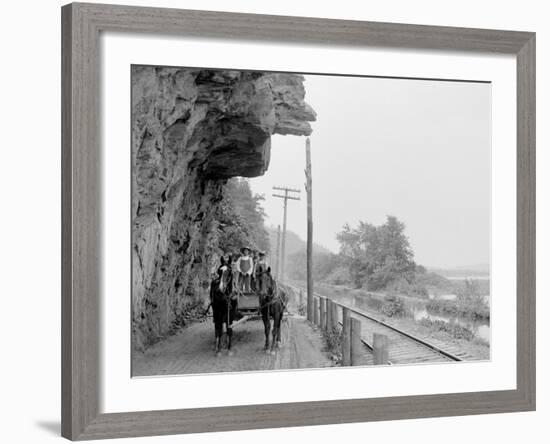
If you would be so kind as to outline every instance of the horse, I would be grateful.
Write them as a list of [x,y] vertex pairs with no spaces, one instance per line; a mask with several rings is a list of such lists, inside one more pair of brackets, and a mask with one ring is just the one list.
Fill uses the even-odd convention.
[[231,347],[232,333],[232,324],[236,314],[237,302],[236,298],[233,298],[233,274],[230,260],[226,262],[222,256],[220,266],[218,269],[218,276],[211,282],[210,291],[210,299],[213,312],[213,319],[215,327],[215,347],[216,355],[219,356],[221,352],[221,340],[223,333],[223,324],[226,323],[227,339],[227,344],[228,354],[232,355]]
[[[265,271],[261,272],[257,278],[258,290],[261,316],[264,324],[265,340],[265,345],[264,349],[266,353],[275,354],[275,348],[279,348],[281,343],[281,324],[287,301],[286,293],[281,289],[278,288],[275,280],[271,274],[271,269],[269,266]],[[273,320],[273,327],[271,349],[270,344],[271,317]]]

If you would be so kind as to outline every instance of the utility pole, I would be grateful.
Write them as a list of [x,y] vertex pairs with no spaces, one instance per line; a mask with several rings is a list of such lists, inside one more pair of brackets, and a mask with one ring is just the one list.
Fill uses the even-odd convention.
[[287,187],[280,187],[274,186],[273,189],[279,191],[284,191],[284,195],[278,194],[273,194],[273,197],[280,198],[284,199],[284,205],[283,228],[282,238],[281,245],[281,257],[279,271],[279,278],[284,281],[285,275],[285,264],[286,260],[285,256],[286,252],[285,248],[286,246],[287,208],[288,200],[300,200],[300,197],[289,193],[300,193],[301,190]]
[[305,185],[307,196],[307,260],[306,264],[307,282],[307,316],[310,321],[313,321],[314,317],[313,294],[312,257],[313,249],[313,227],[312,204],[312,184],[311,161],[311,152],[310,139],[306,138],[306,167],[305,171],[306,181]]
[[277,224],[277,243],[275,261],[275,279],[279,280],[279,270],[281,267],[281,226]]

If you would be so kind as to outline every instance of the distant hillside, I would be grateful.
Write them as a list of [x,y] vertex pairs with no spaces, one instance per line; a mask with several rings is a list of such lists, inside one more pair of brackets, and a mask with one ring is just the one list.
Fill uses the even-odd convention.
[[490,275],[490,268],[489,264],[474,264],[476,265],[461,266],[459,267],[447,268],[427,267],[428,271],[436,273],[447,278],[470,277],[486,277]]
[[[306,251],[306,241],[299,236],[295,233],[287,229],[287,234],[285,247],[286,253],[287,258],[292,255],[301,251]],[[277,228],[272,226],[266,228],[268,232],[270,240],[270,256],[274,259],[277,249]],[[313,249],[315,252],[328,254],[331,253],[328,249],[315,243],[313,245]]]

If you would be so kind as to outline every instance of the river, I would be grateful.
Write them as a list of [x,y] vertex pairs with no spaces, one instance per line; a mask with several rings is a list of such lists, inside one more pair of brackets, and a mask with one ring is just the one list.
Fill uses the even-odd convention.
[[458,316],[454,317],[441,314],[436,315],[429,313],[424,304],[420,304],[416,306],[412,304],[409,316],[413,317],[418,323],[423,319],[427,319],[433,321],[453,322],[461,326],[466,328],[472,332],[476,338],[481,339],[490,344],[491,334],[489,321],[485,320],[474,320]]
[[[427,319],[433,321],[454,322],[459,325],[466,328],[472,332],[474,337],[484,341],[490,343],[491,337],[490,322],[487,320],[476,320],[458,316],[452,316],[444,314],[431,314],[426,308],[426,301],[415,298],[411,298],[404,296],[403,299],[405,306],[405,315],[419,323],[423,319]],[[385,303],[383,295],[366,293],[360,295],[356,294],[348,288],[333,286],[329,286],[331,295],[335,299],[352,307],[368,311],[380,311]],[[457,296],[453,294],[444,294],[436,296],[431,295],[429,299],[440,299],[453,300]],[[488,294],[485,299],[489,300]]]

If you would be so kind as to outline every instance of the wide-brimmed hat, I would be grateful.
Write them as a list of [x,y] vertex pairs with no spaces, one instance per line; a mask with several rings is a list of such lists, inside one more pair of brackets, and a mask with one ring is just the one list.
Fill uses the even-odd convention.
[[258,252],[259,256],[264,256],[267,254],[263,251],[260,251]]
[[247,246],[245,246],[241,248],[240,251],[240,252],[244,254],[244,250],[248,250],[248,252],[251,252],[251,248]]

